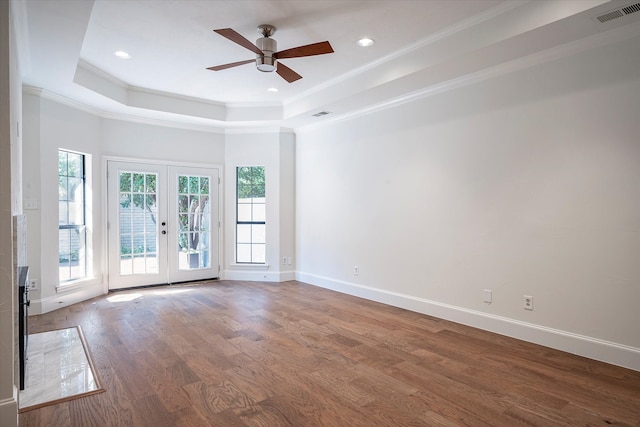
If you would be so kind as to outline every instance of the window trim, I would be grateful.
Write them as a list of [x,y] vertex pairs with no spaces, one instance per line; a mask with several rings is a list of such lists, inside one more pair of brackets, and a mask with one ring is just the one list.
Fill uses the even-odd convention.
[[[241,168],[262,168],[265,175],[266,173],[266,167],[263,165],[254,165],[250,166],[246,165],[236,166],[235,177],[235,242],[234,259],[235,261],[234,265],[239,266],[258,268],[260,269],[268,265],[266,261],[267,260],[266,253],[266,234],[265,237],[265,243],[249,243],[249,244],[253,250],[253,245],[264,245],[265,249],[265,258],[263,262],[243,261],[238,261],[238,248],[240,244],[238,241],[238,225],[264,225],[266,230],[266,217],[264,221],[239,221],[239,193],[239,172]],[[265,178],[264,190],[265,194],[265,218],[266,216],[266,176]],[[254,205],[253,200],[250,206]],[[250,257],[253,258],[253,251]]]
[[[60,224],[60,214],[58,211],[58,236],[61,230],[82,230],[84,239],[82,247],[83,255],[81,258],[84,262],[84,276],[72,277],[66,280],[60,280],[60,263],[58,259],[58,284],[56,288],[70,286],[86,280],[91,279],[90,264],[90,252],[89,248],[90,240],[90,234],[89,219],[87,215],[87,207],[89,200],[89,192],[87,187],[88,181],[88,175],[87,171],[88,165],[88,155],[77,151],[60,148],[58,148],[58,159],[61,152],[68,154],[72,154],[81,156],[81,162],[82,172],[80,177],[82,184],[82,224]],[[67,169],[65,177],[69,178],[68,171],[68,161],[67,163]],[[60,247],[58,247],[58,256],[60,256]],[[67,195],[67,205],[69,204],[68,193]],[[61,176],[58,170],[58,180]]]

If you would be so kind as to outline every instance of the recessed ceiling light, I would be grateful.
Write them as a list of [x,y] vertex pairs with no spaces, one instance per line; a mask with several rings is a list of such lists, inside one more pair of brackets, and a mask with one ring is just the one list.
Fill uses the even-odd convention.
[[373,39],[365,37],[357,41],[357,45],[363,47],[367,47],[372,46],[375,42]]
[[119,51],[114,52],[114,55],[122,59],[130,59],[131,57],[132,56],[128,53],[124,51],[119,50]]
[[275,93],[279,91],[278,89],[274,87],[271,87],[267,89],[268,92]]

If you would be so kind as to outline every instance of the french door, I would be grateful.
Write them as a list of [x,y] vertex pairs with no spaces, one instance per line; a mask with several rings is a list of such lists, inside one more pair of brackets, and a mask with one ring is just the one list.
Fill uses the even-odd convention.
[[218,249],[219,239],[219,169],[160,165],[117,161],[109,161],[107,165],[109,273],[109,289],[119,289],[139,286],[215,278],[219,275]]

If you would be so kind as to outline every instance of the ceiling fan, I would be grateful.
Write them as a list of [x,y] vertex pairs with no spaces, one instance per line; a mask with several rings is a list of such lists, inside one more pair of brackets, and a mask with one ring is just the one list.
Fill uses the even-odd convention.
[[335,52],[328,41],[320,42],[288,49],[277,52],[277,41],[270,37],[276,32],[276,27],[265,24],[257,27],[258,33],[263,36],[257,39],[255,44],[254,44],[231,28],[219,29],[213,31],[224,37],[255,53],[256,59],[252,59],[210,67],[206,68],[210,70],[218,71],[250,63],[255,61],[258,70],[265,72],[271,72],[276,71],[282,78],[291,83],[303,77],[278,60],[326,54]]

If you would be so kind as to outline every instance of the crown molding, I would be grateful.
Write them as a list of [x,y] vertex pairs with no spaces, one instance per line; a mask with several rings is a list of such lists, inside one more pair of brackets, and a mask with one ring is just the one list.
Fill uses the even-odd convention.
[[273,133],[280,134],[295,134],[295,130],[291,128],[283,127],[277,125],[273,126],[267,126],[251,128],[229,128],[225,129],[225,134],[229,135],[250,134],[261,134],[261,135]]
[[107,80],[111,83],[116,85],[121,88],[127,90],[132,87],[128,84],[112,75],[97,67],[81,58],[78,58],[77,68],[84,69],[90,72],[103,79]]
[[186,123],[178,120],[174,120],[144,117],[133,115],[107,112],[50,91],[36,87],[23,85],[23,93],[29,95],[37,96],[54,102],[104,119],[125,121],[142,124],[203,132],[216,133],[222,134],[226,131],[224,125],[215,123],[211,124],[202,124]]
[[44,89],[32,86],[24,85],[23,90],[24,94],[36,96],[67,106],[76,110],[85,112],[104,119],[125,121],[142,124],[203,132],[222,134],[247,134],[272,133],[293,132],[293,130],[288,128],[284,128],[279,125],[269,125],[267,121],[260,121],[237,123],[215,122],[209,119],[198,119],[201,120],[206,120],[213,123],[207,124],[188,123],[178,120],[143,117],[135,115],[107,112]]
[[212,125],[188,123],[178,121],[153,118],[142,117],[134,115],[128,115],[106,112],[100,114],[101,118],[112,120],[124,121],[141,124],[186,130],[219,134],[224,134],[225,130],[221,125]]
[[257,103],[226,103],[178,94],[170,93],[142,87],[129,85],[115,77],[85,61],[81,60],[77,64],[74,79],[75,83],[93,92],[116,102],[124,106],[138,108],[163,113],[177,114],[205,120],[211,120],[221,124],[221,126],[247,126],[251,127],[266,122],[279,122],[283,117],[283,110],[281,102]]
[[283,103],[285,107],[320,92],[325,91],[338,84],[357,77],[362,74],[401,57],[412,54],[418,50],[439,41],[495,18],[511,10],[528,3],[528,0],[515,0],[506,3],[502,3],[470,18],[461,21],[429,36],[419,40],[388,55],[379,58],[364,65],[314,87],[306,91],[286,99]]
[[199,98],[178,94],[161,91],[156,90],[137,86],[127,86],[128,92],[135,92],[140,93],[182,101],[186,101],[216,107],[225,108],[229,105],[221,102]]
[[23,89],[23,94],[36,96],[67,106],[71,108],[97,116],[102,116],[103,112],[102,110],[56,93],[42,88],[27,85],[23,84],[22,91]]
[[612,29],[590,36],[547,49],[513,60],[456,78],[433,85],[395,97],[387,99],[381,102],[343,114],[331,117],[319,123],[312,123],[295,128],[299,132],[305,132],[388,109],[441,93],[471,85],[497,77],[512,73],[555,60],[580,53],[593,48],[601,47],[636,37],[640,37],[640,23]]

